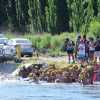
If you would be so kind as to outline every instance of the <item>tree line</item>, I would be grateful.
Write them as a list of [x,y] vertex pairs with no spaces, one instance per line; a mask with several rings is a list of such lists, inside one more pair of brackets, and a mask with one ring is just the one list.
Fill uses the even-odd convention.
[[67,31],[70,32],[79,32],[84,31],[82,32],[87,32],[89,24],[93,19],[100,19],[100,0],[0,0],[0,27],[3,26],[7,26],[11,31],[28,32],[38,32],[40,33],[45,32],[49,32],[53,34],[55,34]]

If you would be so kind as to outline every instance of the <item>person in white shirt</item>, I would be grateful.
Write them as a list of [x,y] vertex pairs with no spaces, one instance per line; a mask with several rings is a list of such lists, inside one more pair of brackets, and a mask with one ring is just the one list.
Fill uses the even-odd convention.
[[84,41],[82,40],[81,40],[78,46],[77,54],[78,56],[78,60],[80,61],[84,61],[85,59],[86,53],[85,49],[86,50]]

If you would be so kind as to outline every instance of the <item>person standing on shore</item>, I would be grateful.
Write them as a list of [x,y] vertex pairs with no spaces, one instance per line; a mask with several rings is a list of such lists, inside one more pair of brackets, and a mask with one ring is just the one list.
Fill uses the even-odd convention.
[[75,57],[77,61],[77,52],[78,48],[81,38],[80,34],[77,38],[76,42],[75,51]]
[[95,57],[95,62],[97,62],[95,63],[100,62],[100,40],[99,36],[97,36],[95,44],[95,55],[94,53]]
[[94,39],[93,38],[89,38],[89,62],[93,62],[94,60],[94,54],[95,50]]
[[80,64],[82,65],[82,64],[85,60],[86,50],[85,52],[86,48],[85,50],[85,44],[83,40],[82,39],[79,43],[77,50],[77,57]]
[[68,56],[68,62],[71,63],[71,57],[72,59],[73,64],[75,62],[74,51],[74,45],[75,45],[73,41],[68,39],[67,40],[66,45],[66,49]]
[[88,60],[89,56],[89,42],[86,36],[87,35],[83,35],[83,39],[85,46],[85,59],[88,63],[89,58]]

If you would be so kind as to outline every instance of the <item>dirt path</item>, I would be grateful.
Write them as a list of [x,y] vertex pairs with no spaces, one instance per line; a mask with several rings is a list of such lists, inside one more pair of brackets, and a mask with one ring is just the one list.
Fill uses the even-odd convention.
[[67,58],[65,56],[63,57],[41,57],[43,56],[39,57],[39,60],[48,61],[61,62],[62,61],[67,62]]

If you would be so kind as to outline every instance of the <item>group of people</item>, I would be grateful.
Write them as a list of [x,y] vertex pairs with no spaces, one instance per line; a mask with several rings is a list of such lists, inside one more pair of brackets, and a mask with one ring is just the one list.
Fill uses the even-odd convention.
[[[87,38],[85,34],[84,36],[78,36],[76,42],[74,42],[70,39],[67,38],[65,42],[64,49],[67,52],[68,56],[68,62],[71,63],[72,60],[73,62],[73,63],[77,61],[79,63],[77,64],[68,64],[70,65],[66,67],[61,69],[55,64],[53,66],[49,65],[46,67],[42,67],[45,65],[37,65],[39,64],[32,65],[27,68],[26,67],[22,67],[22,69],[20,69],[19,76],[23,77],[24,78],[30,77],[34,82],[38,83],[39,81],[43,81],[51,83],[57,82],[55,83],[66,83],[79,82],[83,84],[84,85],[89,84],[93,84],[93,83],[96,79],[96,73],[97,73],[100,71],[95,68],[100,68],[100,67],[97,67],[98,65],[97,61],[98,63],[100,60],[100,37],[98,36],[97,35],[96,39],[92,38],[93,37]],[[91,63],[92,62],[94,63]]]
[[86,61],[89,62],[95,62],[93,61],[98,62],[100,61],[100,37],[99,36],[95,37],[97,38],[95,39],[92,37],[87,38],[86,35],[82,35],[84,36],[78,36],[76,42],[76,43],[72,40],[68,38],[66,40],[64,46],[64,50],[67,51],[68,57],[68,62],[71,63],[71,58],[74,64],[75,61],[82,62]]

